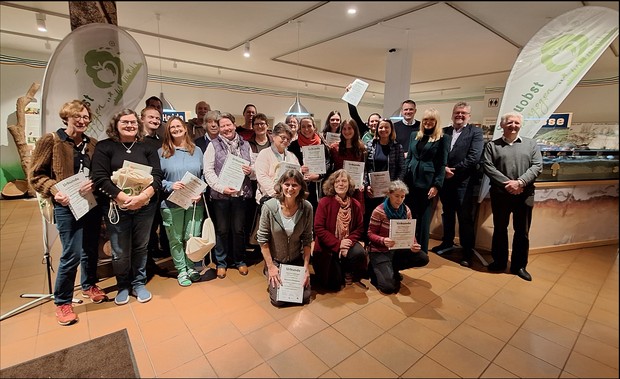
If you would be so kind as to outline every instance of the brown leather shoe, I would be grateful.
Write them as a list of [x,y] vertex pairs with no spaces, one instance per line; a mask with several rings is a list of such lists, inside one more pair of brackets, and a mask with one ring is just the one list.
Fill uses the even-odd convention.
[[241,275],[246,276],[248,273],[248,267],[246,266],[242,266],[238,267],[238,270]]
[[217,277],[221,279],[225,278],[226,276],[226,268],[217,268]]

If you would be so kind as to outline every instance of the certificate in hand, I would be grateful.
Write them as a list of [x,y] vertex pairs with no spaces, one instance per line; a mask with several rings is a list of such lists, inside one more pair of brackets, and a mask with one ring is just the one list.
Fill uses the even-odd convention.
[[379,171],[375,172],[370,172],[369,175],[370,186],[372,187],[373,193],[373,198],[381,197],[385,196],[389,189],[390,181],[389,171]]
[[302,147],[303,159],[304,165],[308,167],[310,173],[318,174],[322,174],[326,173],[325,147],[321,144],[317,145],[310,145]]
[[330,146],[334,143],[339,143],[340,139],[340,135],[339,133],[327,132],[325,137],[326,143],[329,147]]
[[200,195],[206,189],[207,185],[204,181],[189,172],[186,172],[181,180],[181,182],[186,186],[182,189],[174,190],[167,199],[168,200],[180,206],[185,209],[188,209],[193,203],[192,199]]
[[152,170],[152,167],[147,165],[141,164],[134,162],[125,160],[124,162],[123,160],[123,168],[129,167],[133,169],[143,171],[147,173],[147,174],[151,174]]
[[305,277],[305,268],[301,266],[282,264],[279,266],[280,272],[280,276],[282,284],[280,286],[277,290],[277,294],[276,298],[278,301],[298,303],[303,303],[303,284]]
[[277,163],[276,168],[276,173],[274,181],[274,185],[286,171],[291,169],[295,170],[300,171],[300,165],[294,163],[283,161]]
[[415,233],[416,219],[390,219],[390,225],[389,238],[395,241],[395,245],[389,249],[409,249],[413,243]]
[[355,188],[360,188],[363,183],[363,179],[365,162],[362,162],[343,160],[343,168],[351,177],[353,181]]
[[76,220],[80,219],[83,216],[97,204],[92,192],[89,192],[84,195],[79,194],[79,190],[82,184],[89,179],[82,171],[76,174],[56,183],[55,187],[60,192],[69,196],[69,207]]
[[343,100],[355,106],[357,106],[361,100],[369,85],[369,84],[359,79],[355,79],[351,86],[350,90],[346,92],[342,97],[342,101]]
[[231,187],[239,191],[241,188],[246,176],[242,168],[243,165],[250,165],[250,162],[242,158],[229,153],[225,162],[222,168],[218,177],[219,184],[225,187]]

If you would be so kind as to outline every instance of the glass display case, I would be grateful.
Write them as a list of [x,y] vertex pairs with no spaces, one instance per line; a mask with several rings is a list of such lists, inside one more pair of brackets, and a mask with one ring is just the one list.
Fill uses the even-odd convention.
[[546,150],[541,146],[543,158],[543,171],[537,179],[537,182],[557,182],[587,180],[600,180],[619,179],[619,150],[572,150],[568,151],[554,150]]

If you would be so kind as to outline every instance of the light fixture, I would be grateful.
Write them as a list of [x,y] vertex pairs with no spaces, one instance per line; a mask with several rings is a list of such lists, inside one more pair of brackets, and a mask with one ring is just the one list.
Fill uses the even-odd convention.
[[161,64],[161,49],[160,26],[160,14],[156,13],[157,24],[158,44],[159,68],[160,92],[160,99],[162,103],[163,111],[175,111],[174,106],[168,101],[164,98],[163,89],[162,73]]
[[176,68],[174,69],[178,68],[178,66],[177,61],[173,61],[173,68]]
[[46,40],[44,46],[46,50],[51,50],[51,48],[52,48],[49,40]]
[[353,15],[357,13],[357,10],[354,8],[349,8],[347,11],[347,12],[349,15]]
[[42,13],[37,13],[36,15],[36,19],[37,29],[42,32],[47,32],[46,21],[46,15]]
[[[299,90],[297,89],[296,97],[294,102],[289,109],[285,114],[288,115],[303,116],[307,116],[311,114],[301,103],[299,97]],[[300,25],[301,21],[298,20],[297,23],[297,84],[297,88],[299,85],[299,58],[300,36]]]
[[251,42],[247,41],[244,46],[244,50],[243,55],[245,58],[249,58],[250,56],[250,43]]

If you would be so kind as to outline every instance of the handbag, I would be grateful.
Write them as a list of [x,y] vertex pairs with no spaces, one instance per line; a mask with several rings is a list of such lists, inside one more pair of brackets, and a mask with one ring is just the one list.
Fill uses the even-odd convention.
[[190,229],[190,236],[187,242],[185,251],[188,258],[194,262],[201,262],[207,254],[212,250],[216,243],[216,236],[213,222],[209,214],[206,202],[203,196],[203,202],[205,202],[205,209],[207,216],[203,223],[201,236],[193,236],[193,232],[195,223],[195,213],[196,205],[194,204],[192,220],[192,226]]

